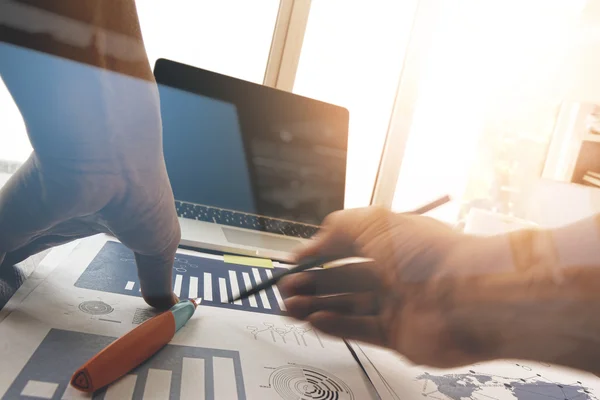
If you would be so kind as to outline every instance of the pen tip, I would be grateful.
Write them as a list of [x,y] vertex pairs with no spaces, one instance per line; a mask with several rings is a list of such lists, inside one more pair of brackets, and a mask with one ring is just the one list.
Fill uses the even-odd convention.
[[201,304],[202,298],[197,298],[195,299],[190,299],[194,304],[196,307]]

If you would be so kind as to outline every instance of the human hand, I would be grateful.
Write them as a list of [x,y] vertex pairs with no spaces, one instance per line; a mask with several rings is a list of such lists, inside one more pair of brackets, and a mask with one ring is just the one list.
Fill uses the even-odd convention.
[[[0,43],[0,73],[19,108],[26,123],[33,153],[0,191],[0,264],[14,264],[42,250],[70,241],[103,232],[112,234],[134,252],[143,296],[147,303],[158,308],[168,308],[177,301],[171,281],[174,257],[180,238],[180,231],[162,150],[162,135],[158,91],[147,61],[138,63],[137,76],[127,75],[100,67]],[[113,62],[113,69],[126,69]]]
[[144,132],[125,132],[98,140],[82,135],[83,140],[59,142],[55,144],[34,142],[34,152],[0,192],[0,262],[4,257],[4,264],[14,264],[40,251],[69,241],[103,232],[112,234],[135,252],[142,293],[146,302],[154,307],[165,308],[172,306],[176,300],[172,292],[171,276],[174,257],[180,236],[173,196],[162,156],[160,121],[155,96],[148,92],[147,109],[136,117],[145,119]]
[[297,254],[298,261],[311,256],[363,257],[374,261],[351,264],[295,274],[282,279],[279,286],[286,298],[285,303],[291,317],[307,321],[323,332],[344,338],[368,342],[396,350],[415,363],[443,367],[462,365],[485,359],[487,350],[460,317],[461,311],[454,309],[463,287],[461,282],[471,275],[465,271],[458,273],[453,259],[476,239],[457,233],[442,223],[426,217],[394,213],[378,208],[370,208],[340,211],[329,216],[315,241]]

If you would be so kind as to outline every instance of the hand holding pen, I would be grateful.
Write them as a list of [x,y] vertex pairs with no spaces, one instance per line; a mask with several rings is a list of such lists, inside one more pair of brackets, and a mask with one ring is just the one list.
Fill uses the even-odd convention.
[[[434,219],[409,213],[396,213],[376,207],[339,211],[328,217],[315,241],[296,255],[299,263],[317,258],[338,258],[357,257],[373,260],[323,269],[315,269],[282,277],[279,284],[289,316],[307,322],[324,333],[383,346],[396,350],[413,362],[440,367],[456,366],[481,361],[493,347],[486,335],[481,335],[473,329],[482,325],[461,322],[489,311],[484,305],[474,305],[465,300],[465,308],[458,306],[468,294],[469,280],[473,275],[467,269],[473,264],[469,259],[471,250],[477,247],[478,239],[467,236]],[[473,306],[473,315],[465,310]]]
[[[234,298],[229,298],[230,303],[256,294],[278,283],[283,277],[305,271],[314,268],[318,268],[322,267],[326,264],[332,262],[345,258],[342,254],[337,254],[335,251],[330,254],[313,256],[314,257],[306,257],[302,258],[302,262],[298,265],[286,271],[278,273],[272,278],[255,286],[249,290],[244,291]],[[450,201],[450,197],[446,195],[415,210],[411,213],[417,215],[424,214]],[[328,219],[332,219],[331,215]]]

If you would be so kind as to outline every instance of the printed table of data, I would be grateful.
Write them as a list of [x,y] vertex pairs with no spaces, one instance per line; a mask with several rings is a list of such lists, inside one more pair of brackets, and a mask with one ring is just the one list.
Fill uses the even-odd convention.
[[[181,298],[193,298],[202,297],[202,306],[210,306],[254,312],[279,315],[284,314],[286,310],[280,293],[276,286],[261,292],[257,295],[231,303],[227,302],[230,296],[234,297],[243,289],[248,289],[261,282],[272,277],[277,270],[226,263],[222,260],[177,254],[173,269],[174,292]],[[77,287],[113,293],[136,296],[142,296],[133,253],[122,244],[109,241],[103,247],[75,283]]]
[[[245,400],[246,396],[239,353],[235,351],[175,345],[167,345],[147,361],[111,385],[94,393],[93,399],[116,400],[145,399],[198,399],[202,400],[215,399]],[[71,375],[86,361],[115,339],[110,337],[55,329],[51,329],[19,374],[3,398],[8,399],[45,399],[68,400],[89,398],[69,385]]]

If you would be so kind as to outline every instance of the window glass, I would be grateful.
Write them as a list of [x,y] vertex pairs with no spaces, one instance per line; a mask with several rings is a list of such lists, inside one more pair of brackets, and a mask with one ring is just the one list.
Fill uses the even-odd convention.
[[350,118],[345,208],[349,208],[369,205],[395,97],[416,4],[415,0],[375,2],[338,0],[312,1],[310,13],[293,92],[345,107],[349,110]]
[[523,218],[528,213],[530,190],[543,174],[553,139],[561,128],[558,118],[576,102],[600,97],[597,62],[600,48],[599,36],[592,33],[600,17],[598,1],[520,0],[496,1],[458,0],[451,2],[440,1],[432,25],[432,38],[421,73],[412,124],[396,190],[393,206],[396,211],[407,211],[447,193],[454,197],[454,203],[444,208],[445,214],[441,218],[453,221],[461,218],[472,208],[480,208]]

